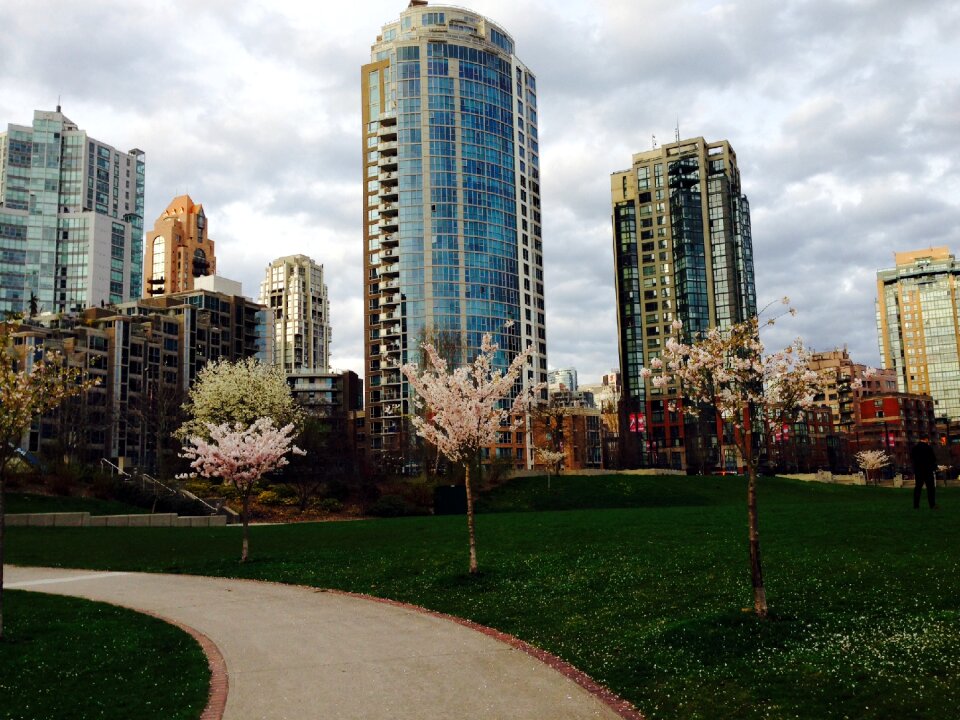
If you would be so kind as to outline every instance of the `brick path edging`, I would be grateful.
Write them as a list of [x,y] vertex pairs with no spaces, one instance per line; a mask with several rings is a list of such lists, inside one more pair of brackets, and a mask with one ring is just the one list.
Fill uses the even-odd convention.
[[196,640],[207,658],[210,676],[207,705],[198,720],[222,720],[225,709],[228,692],[228,677],[225,660],[217,645],[206,635],[191,627],[157,613],[140,610],[144,614],[149,615],[178,628],[184,631]]

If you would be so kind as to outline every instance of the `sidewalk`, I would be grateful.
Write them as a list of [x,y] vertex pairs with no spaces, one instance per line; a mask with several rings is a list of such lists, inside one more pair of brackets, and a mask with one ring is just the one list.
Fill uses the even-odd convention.
[[453,621],[398,606],[316,589],[250,581],[178,575],[163,575],[6,566],[4,587],[83,597],[150,612],[195,629],[214,642],[226,662],[229,688],[224,716],[227,720],[294,719],[420,720],[446,718],[461,720],[529,719],[572,720],[595,718],[614,720],[622,716],[573,681],[530,655]]

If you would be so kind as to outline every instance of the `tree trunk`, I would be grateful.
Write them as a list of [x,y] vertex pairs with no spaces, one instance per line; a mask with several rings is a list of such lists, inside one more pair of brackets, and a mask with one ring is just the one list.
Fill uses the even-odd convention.
[[470,574],[476,574],[478,571],[478,566],[476,549],[474,516],[472,490],[470,480],[470,461],[465,464],[465,485],[467,505],[467,518],[469,541],[469,570]]
[[0,641],[4,638],[3,621],[3,572],[5,541],[5,500],[4,496],[5,492],[4,472],[6,464],[6,458],[0,458]]
[[242,513],[241,517],[242,525],[242,542],[241,563],[247,562],[249,555],[249,543],[248,520],[249,494],[244,494],[242,502]]
[[748,487],[748,516],[750,560],[755,614],[761,618],[765,618],[768,612],[762,568],[758,522],[756,488],[756,469],[751,462],[748,469],[749,476]]

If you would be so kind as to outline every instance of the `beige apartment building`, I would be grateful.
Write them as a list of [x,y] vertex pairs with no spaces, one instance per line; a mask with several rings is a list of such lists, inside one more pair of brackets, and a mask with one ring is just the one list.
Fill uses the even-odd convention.
[[960,420],[960,285],[960,265],[946,246],[895,253],[895,267],[879,271],[877,275],[877,318],[882,367],[895,370],[899,392],[928,395],[933,398],[935,416],[939,419]]

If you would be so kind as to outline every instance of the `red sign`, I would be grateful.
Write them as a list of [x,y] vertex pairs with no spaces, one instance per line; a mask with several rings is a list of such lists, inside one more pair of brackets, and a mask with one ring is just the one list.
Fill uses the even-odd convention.
[[637,413],[631,413],[629,416],[629,428],[630,432],[638,433],[642,433],[646,431],[646,424],[644,415]]

